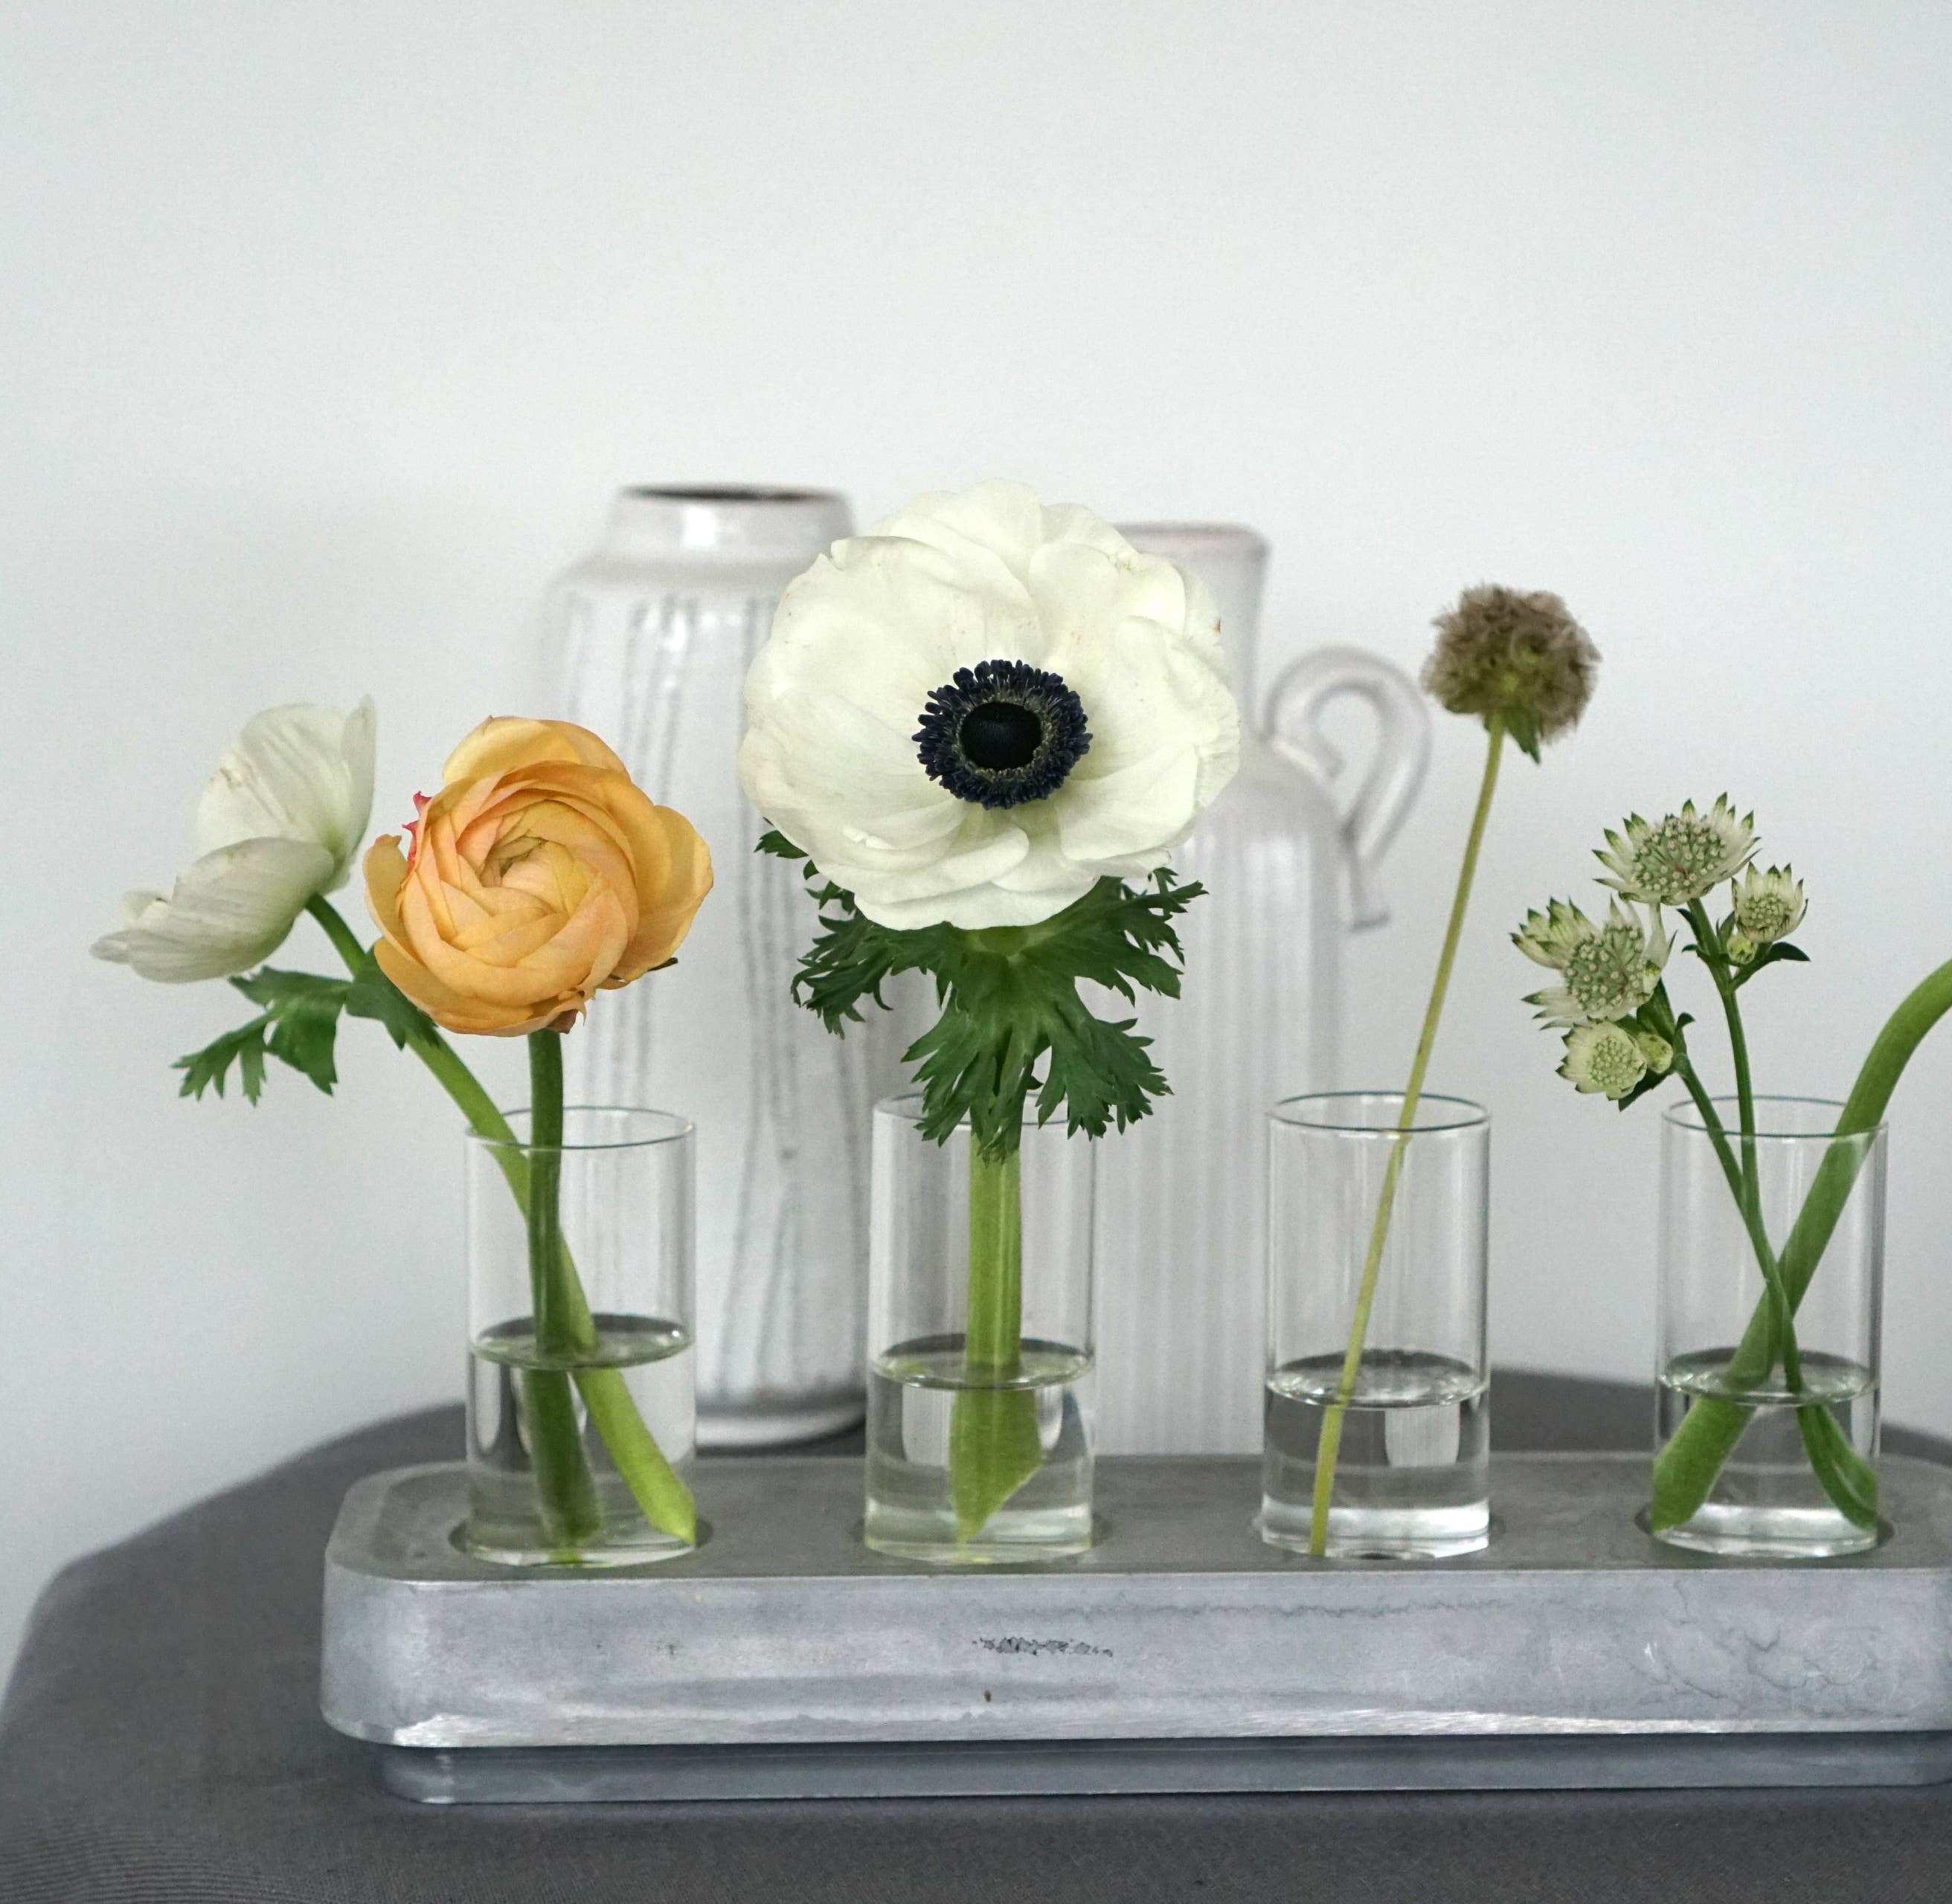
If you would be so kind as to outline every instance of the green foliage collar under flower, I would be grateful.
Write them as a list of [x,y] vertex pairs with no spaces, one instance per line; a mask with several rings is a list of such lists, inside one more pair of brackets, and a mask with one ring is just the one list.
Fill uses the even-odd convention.
[[1064,1111],[1069,1130],[1096,1136],[1136,1121],[1169,1088],[1131,1021],[1104,1021],[1089,1010],[1078,992],[1081,980],[1102,985],[1131,1002],[1140,989],[1175,998],[1180,990],[1179,943],[1172,922],[1203,890],[1159,872],[1138,890],[1108,877],[1053,918],[1033,926],[967,930],[945,924],[905,930],[887,927],[862,916],[851,895],[827,880],[793,843],[774,830],[760,842],[760,850],[804,864],[804,874],[821,908],[821,930],[795,979],[795,994],[835,1033],[861,1018],[864,1002],[881,1005],[881,984],[901,971],[931,974],[943,1010],[937,1024],[909,1050],[924,1091],[923,1135],[942,1143],[967,1118],[979,1149],[991,1155],[1009,1153],[1020,1141],[1024,1103],[1035,1092],[1040,1123]]

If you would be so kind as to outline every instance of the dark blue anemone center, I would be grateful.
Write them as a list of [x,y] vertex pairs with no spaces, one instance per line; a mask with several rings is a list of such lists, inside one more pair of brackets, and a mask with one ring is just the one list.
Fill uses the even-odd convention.
[[951,681],[931,694],[915,735],[918,758],[930,777],[957,796],[990,809],[1008,808],[1046,797],[1058,789],[1089,748],[1091,739],[1082,702],[1060,675],[1016,661],[995,659],[959,670]]

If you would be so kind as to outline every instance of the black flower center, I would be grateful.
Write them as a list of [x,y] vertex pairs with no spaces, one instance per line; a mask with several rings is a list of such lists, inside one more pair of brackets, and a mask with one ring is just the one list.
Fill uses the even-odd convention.
[[1020,661],[997,659],[964,668],[930,696],[915,739],[919,759],[930,777],[958,797],[989,808],[1007,808],[1046,797],[1058,789],[1091,744],[1083,704],[1060,676]]

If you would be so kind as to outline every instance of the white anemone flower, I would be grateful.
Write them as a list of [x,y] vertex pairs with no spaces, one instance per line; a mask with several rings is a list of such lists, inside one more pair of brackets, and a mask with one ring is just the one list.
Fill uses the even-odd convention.
[[1570,902],[1553,900],[1544,916],[1532,911],[1512,940],[1534,961],[1563,974],[1563,985],[1528,997],[1546,1024],[1566,1028],[1606,1023],[1631,1015],[1648,1002],[1659,986],[1671,946],[1655,911],[1651,924],[1644,924],[1638,914],[1615,900],[1604,925],[1597,925]]
[[123,928],[97,941],[94,956],[130,965],[142,977],[180,983],[239,974],[264,961],[283,942],[309,899],[344,885],[368,827],[373,795],[376,714],[370,698],[346,714],[311,705],[298,705],[265,710],[248,723],[203,793],[196,816],[197,859],[178,877],[168,896],[144,890],[127,896]]
[[1597,849],[1596,855],[1613,876],[1600,882],[1633,900],[1653,905],[1684,906],[1706,895],[1746,866],[1756,851],[1753,814],[1738,818],[1725,794],[1707,814],[1697,814],[1692,800],[1654,824],[1633,814],[1625,821],[1625,836],[1608,830],[1608,849]]
[[1616,1102],[1629,1094],[1641,1083],[1650,1068],[1649,1055],[1639,1040],[1624,1026],[1612,1024],[1580,1026],[1570,1032],[1565,1040],[1566,1055],[1558,1072],[1583,1093],[1602,1093]]
[[1024,485],[992,481],[961,492],[925,496],[862,536],[841,541],[789,586],[748,679],[741,777],[752,803],[872,920],[891,928],[1028,927],[1053,916],[1106,877],[1140,877],[1162,867],[1238,765],[1240,719],[1228,684],[1215,603],[1203,583],[1164,559],[1138,553],[1109,525],[1081,507],[1045,505]]
[[1732,886],[1735,929],[1729,939],[1729,952],[1738,963],[1748,964],[1762,948],[1785,939],[1801,924],[1807,909],[1803,883],[1795,879],[1790,867],[1769,868],[1765,873],[1750,866]]

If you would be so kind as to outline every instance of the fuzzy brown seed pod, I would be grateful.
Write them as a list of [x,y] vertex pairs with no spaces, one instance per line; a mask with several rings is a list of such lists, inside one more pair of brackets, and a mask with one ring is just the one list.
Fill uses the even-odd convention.
[[1541,745],[1572,728],[1591,699],[1600,654],[1557,595],[1544,591],[1523,592],[1487,583],[1465,591],[1454,607],[1434,619],[1438,638],[1423,673],[1423,686],[1442,705],[1454,712],[1478,714],[1488,723],[1494,714],[1501,715],[1506,730],[1524,752],[1537,761]]

